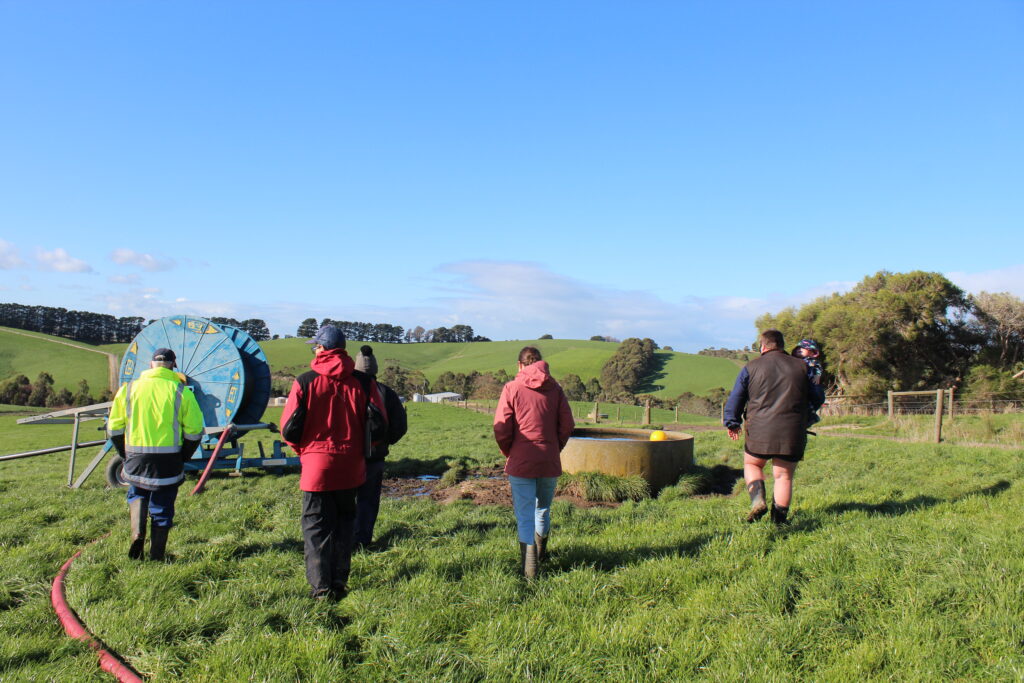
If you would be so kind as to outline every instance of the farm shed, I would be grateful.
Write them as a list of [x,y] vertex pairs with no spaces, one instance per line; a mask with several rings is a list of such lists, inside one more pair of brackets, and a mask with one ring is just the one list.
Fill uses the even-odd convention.
[[417,393],[413,395],[413,402],[422,402],[441,403],[447,401],[458,401],[463,399],[462,395],[454,392],[438,392],[440,393],[425,394],[427,395]]

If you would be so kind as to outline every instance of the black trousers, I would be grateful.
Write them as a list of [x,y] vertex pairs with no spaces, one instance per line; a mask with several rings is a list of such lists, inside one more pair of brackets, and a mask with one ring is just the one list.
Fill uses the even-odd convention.
[[379,511],[383,477],[385,465],[384,461],[367,461],[366,466],[366,482],[356,490],[357,508],[355,526],[355,540],[356,544],[365,546],[371,544],[374,529]]
[[355,500],[356,488],[343,490],[323,492],[303,492],[302,513],[302,527],[304,539],[304,554],[307,578],[313,596],[325,594],[333,590],[340,590],[346,586],[350,572],[356,507]]

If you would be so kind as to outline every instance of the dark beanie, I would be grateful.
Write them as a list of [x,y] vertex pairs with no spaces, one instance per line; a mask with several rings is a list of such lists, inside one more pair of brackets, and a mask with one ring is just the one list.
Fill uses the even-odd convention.
[[360,350],[355,359],[355,369],[374,377],[376,376],[378,369],[377,361],[373,354],[372,348],[368,345],[363,345]]

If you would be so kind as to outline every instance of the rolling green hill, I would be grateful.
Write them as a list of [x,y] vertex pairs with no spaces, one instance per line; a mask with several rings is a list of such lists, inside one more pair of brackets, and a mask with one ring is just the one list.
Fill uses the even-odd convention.
[[[600,376],[601,368],[618,347],[615,343],[578,340],[520,340],[499,342],[399,344],[371,343],[380,364],[389,359],[396,359],[404,368],[421,370],[432,382],[445,370],[456,373],[493,372],[503,368],[511,375],[515,373],[517,353],[525,345],[536,346],[548,362],[555,377],[561,378],[570,373],[579,375],[583,381]],[[673,397],[688,391],[701,396],[716,387],[731,387],[739,370],[739,364],[726,359],[667,351],[658,351],[657,356],[664,359],[663,367],[650,379],[648,389],[658,385],[663,388],[654,391],[656,396]],[[274,371],[296,371],[307,366],[310,358],[310,348],[302,338],[276,340],[260,343]],[[348,348],[353,354],[358,352],[359,342],[350,342]]]
[[108,363],[107,356],[99,352],[99,347],[54,336],[0,327],[0,381],[23,373],[33,382],[42,370],[48,372],[53,376],[56,389],[66,388],[73,392],[77,391],[78,384],[83,378],[87,381],[94,396],[108,387]]
[[739,362],[724,358],[657,350],[656,357],[663,362],[662,368],[649,378],[645,390],[658,386],[663,388],[650,392],[657,397],[675,397],[687,391],[697,395],[705,395],[712,389],[720,387],[731,389],[742,366]]
[[[536,340],[531,341],[476,342],[472,343],[371,344],[381,366],[388,359],[397,360],[403,367],[420,370],[432,381],[445,371],[468,373],[473,371],[492,372],[503,368],[510,374],[515,374],[518,351],[525,345],[537,346],[557,378],[573,372],[584,379],[599,376],[602,366],[618,347],[615,343],[569,340]],[[260,343],[274,369],[306,367],[311,357],[310,348],[303,339],[284,339]],[[362,342],[349,341],[348,349],[354,356]]]
[[[492,342],[399,344],[371,343],[382,367],[386,360],[395,359],[403,368],[421,370],[432,383],[443,373],[495,372],[502,368],[511,375],[515,373],[517,353],[525,345],[536,346],[548,362],[555,377],[559,379],[570,373],[578,375],[585,382],[591,378],[600,376],[601,368],[619,346],[615,343],[580,340],[523,340]],[[701,396],[718,387],[730,389],[742,364],[728,359],[660,350],[656,354],[662,365],[648,380],[639,393],[651,393],[660,397],[675,397],[687,391]],[[300,337],[267,341],[260,344],[274,372],[297,373],[308,367],[311,356],[310,347]],[[95,346],[74,342],[78,346],[114,354],[119,360],[127,344],[110,344]],[[349,341],[348,348],[353,355],[358,352],[361,342]],[[60,347],[72,353],[77,351],[68,347]],[[103,357],[91,353],[101,362]]]

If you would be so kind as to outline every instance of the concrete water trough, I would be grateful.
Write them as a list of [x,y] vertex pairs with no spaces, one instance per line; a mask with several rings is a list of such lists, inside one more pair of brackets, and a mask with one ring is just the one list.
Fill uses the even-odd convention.
[[661,489],[675,484],[681,474],[693,466],[693,436],[687,433],[665,430],[666,439],[662,441],[650,441],[651,430],[612,428],[576,428],[561,454],[561,460],[564,471],[569,473],[596,472],[619,476],[641,476],[646,479],[653,494]]

